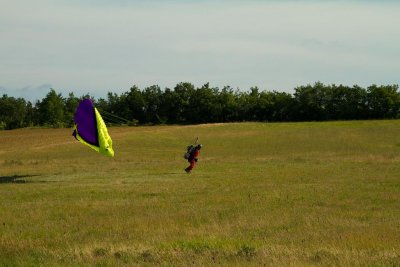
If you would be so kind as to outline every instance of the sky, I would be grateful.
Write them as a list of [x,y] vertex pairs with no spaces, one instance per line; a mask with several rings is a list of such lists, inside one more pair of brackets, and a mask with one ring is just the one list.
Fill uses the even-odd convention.
[[293,93],[297,86],[316,83],[368,86],[372,84],[400,84],[400,1],[362,1],[328,0],[324,1],[212,0],[158,0],[0,0],[0,93],[31,100],[42,99],[52,88],[66,96],[72,91],[77,97],[87,93],[95,97],[105,97],[108,91],[120,94],[135,84],[141,88],[157,84],[162,88],[173,88],[178,82],[191,82],[197,87],[209,82],[212,87],[230,86],[244,91],[255,85],[264,90]]

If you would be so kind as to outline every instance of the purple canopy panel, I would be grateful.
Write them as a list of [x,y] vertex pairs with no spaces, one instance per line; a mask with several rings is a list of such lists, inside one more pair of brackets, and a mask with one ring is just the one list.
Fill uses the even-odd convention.
[[89,99],[85,99],[80,102],[78,107],[74,116],[74,120],[77,125],[77,129],[78,133],[87,143],[98,146],[99,144],[96,118],[94,110],[93,102]]

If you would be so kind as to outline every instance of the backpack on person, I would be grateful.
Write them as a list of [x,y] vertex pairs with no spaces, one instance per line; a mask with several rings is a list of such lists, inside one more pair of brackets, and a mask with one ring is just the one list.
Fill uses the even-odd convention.
[[186,159],[186,160],[190,158],[190,157],[194,151],[195,147],[194,145],[189,145],[187,148],[187,150],[185,154],[184,155],[184,159]]

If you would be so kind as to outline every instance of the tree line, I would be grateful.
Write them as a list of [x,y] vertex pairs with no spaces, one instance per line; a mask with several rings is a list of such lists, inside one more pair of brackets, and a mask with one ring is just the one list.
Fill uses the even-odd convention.
[[190,83],[184,82],[176,85],[173,89],[167,88],[163,90],[157,85],[150,86],[142,89],[136,86],[131,87],[129,91],[119,94],[109,92],[106,98],[95,99],[89,95],[77,97],[71,92],[66,98],[52,89],[44,98],[33,103],[22,98],[17,98],[4,95],[0,98],[0,129],[11,129],[36,126],[59,127],[71,127],[73,123],[73,116],[80,101],[85,98],[92,98],[107,124],[126,124],[130,125],[147,124],[188,124],[251,121],[272,122],[295,121],[357,120],[366,119],[394,119],[400,117],[400,94],[398,85],[372,85],[366,88],[355,85],[351,87],[343,85],[325,85],[320,82],[303,86],[296,87],[293,94],[282,92],[260,90],[256,87],[252,87],[249,91],[241,91],[227,86],[221,89],[216,87],[210,87],[209,82],[198,88]]

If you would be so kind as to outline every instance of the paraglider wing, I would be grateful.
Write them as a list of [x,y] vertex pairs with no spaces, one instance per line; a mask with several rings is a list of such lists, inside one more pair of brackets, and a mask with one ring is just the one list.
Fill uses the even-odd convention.
[[93,102],[89,99],[84,99],[79,104],[74,117],[75,124],[74,128],[73,135],[78,141],[105,155],[112,157],[114,156],[114,152],[112,148],[112,140],[108,133],[107,128],[98,110],[94,107]]

